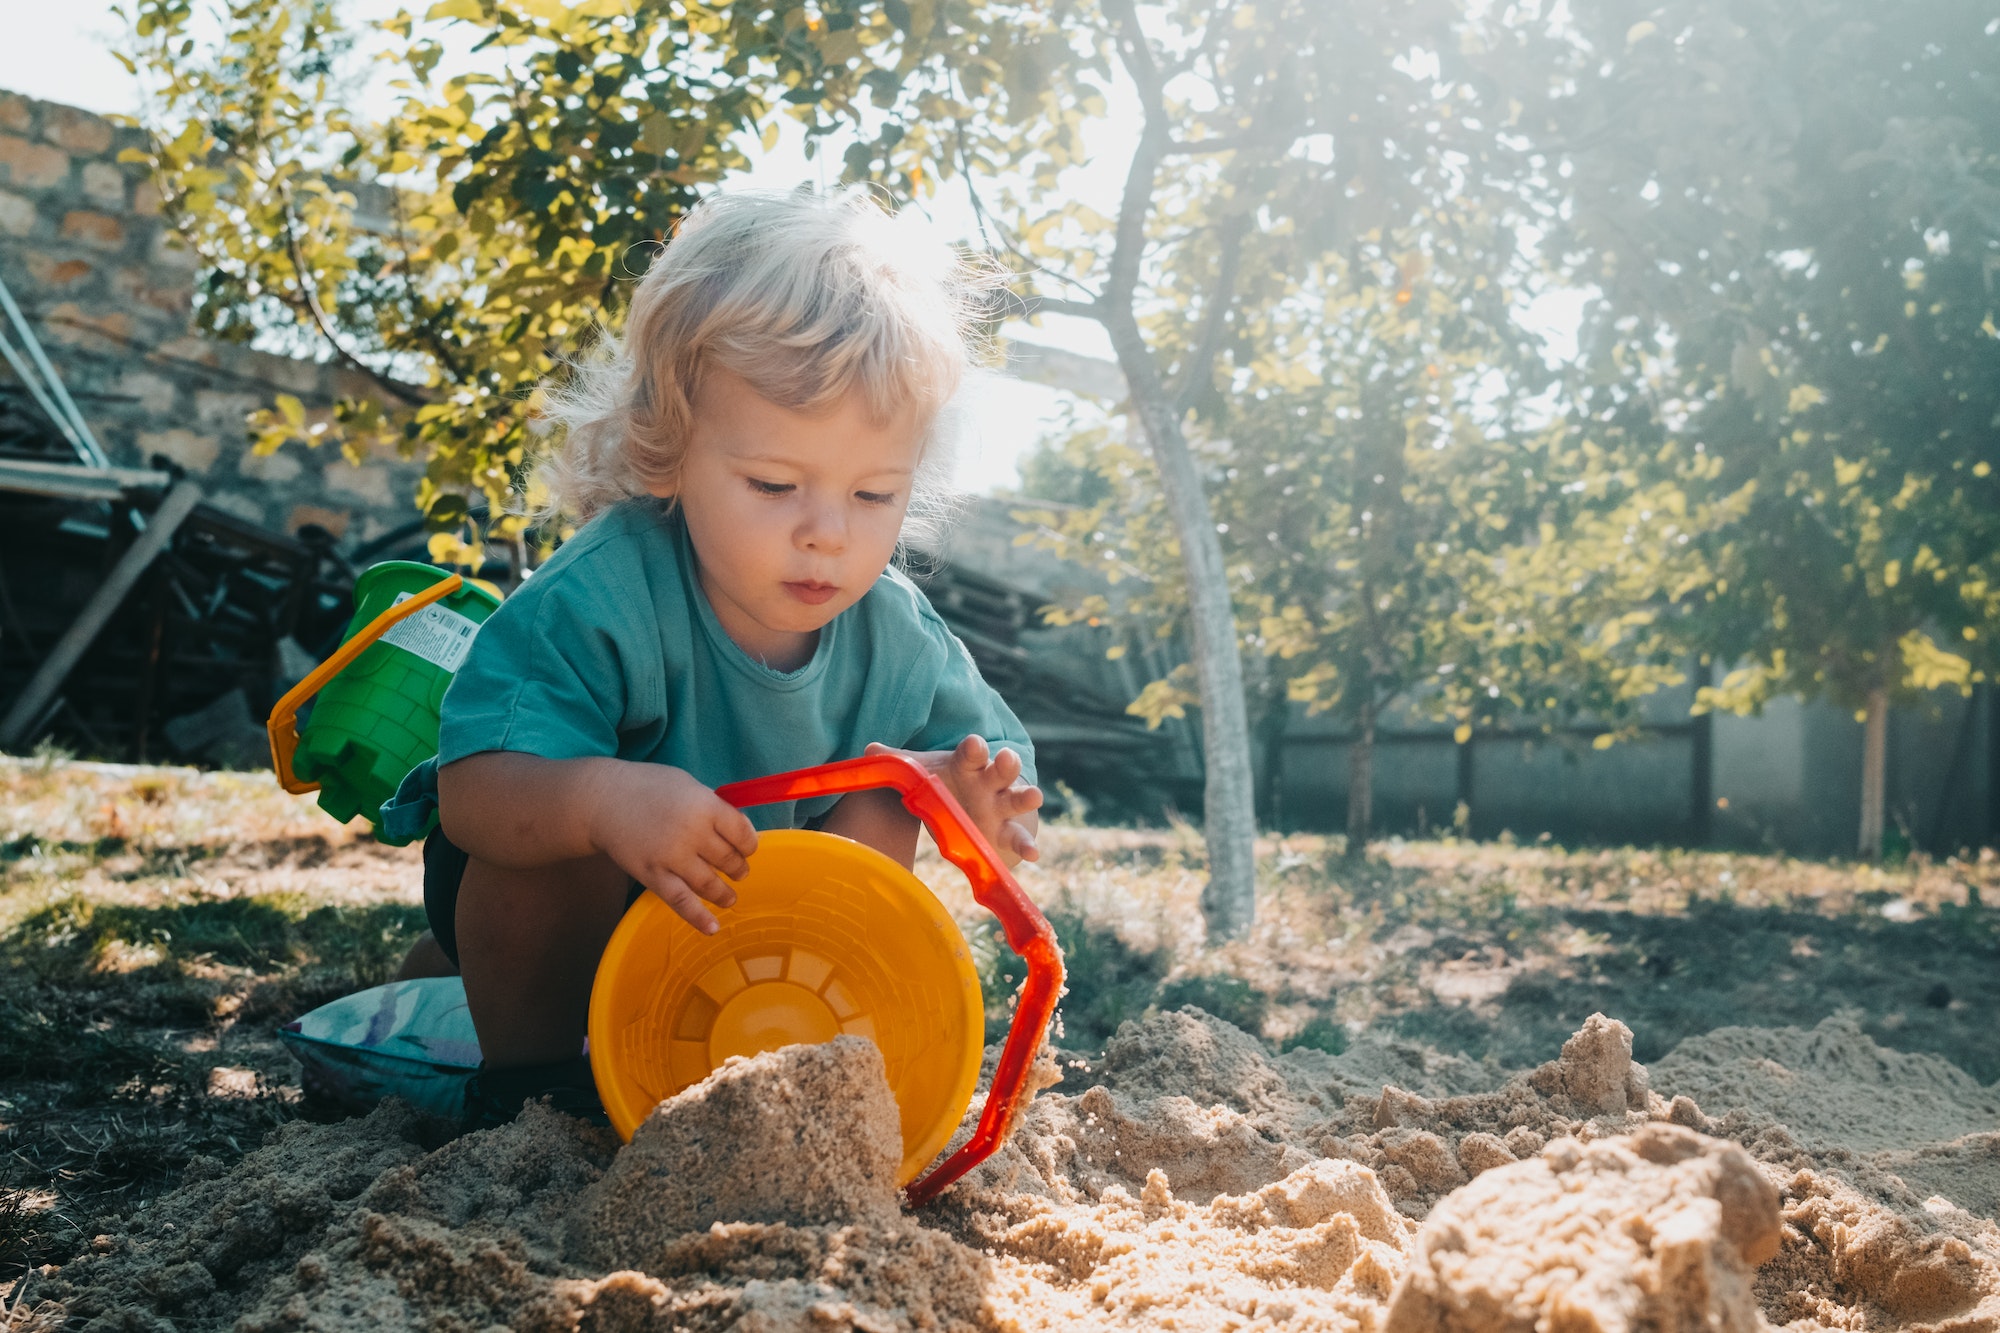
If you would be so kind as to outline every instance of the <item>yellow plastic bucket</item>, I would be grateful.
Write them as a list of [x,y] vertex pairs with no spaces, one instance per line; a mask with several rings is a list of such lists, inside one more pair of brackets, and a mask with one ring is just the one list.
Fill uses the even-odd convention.
[[967,942],[949,913],[911,872],[876,850],[831,834],[808,831],[762,833],[733,908],[718,910],[719,932],[704,937],[652,894],[642,895],[620,923],[599,964],[589,1015],[591,1063],[600,1096],[615,1130],[627,1140],[659,1102],[703,1080],[726,1059],[849,1034],[871,1038],[881,1051],[901,1116],[904,1152],[898,1184],[906,1184],[943,1149],[970,1104],[979,1075],[984,1025],[981,989]]
[[977,1087],[983,1040],[982,1000],[969,949],[954,922],[916,876],[879,852],[833,835],[802,830],[765,833],[716,936],[703,937],[650,895],[642,895],[620,924],[598,967],[588,1017],[593,1078],[615,1128],[627,1139],[661,1099],[692,1085],[728,1058],[850,1032],[876,1040],[902,1115],[904,1199],[914,1208],[926,1204],[1003,1145],[1034,1094],[1033,1069],[1065,980],[1061,951],[1049,924],[942,782],[907,754],[875,754],[723,785],[715,794],[741,808],[887,787],[931,833],[941,855],[965,874],[975,900],[998,918],[1007,944],[1028,968],[979,1116],[968,1138],[928,1172],[923,1167],[951,1138]]

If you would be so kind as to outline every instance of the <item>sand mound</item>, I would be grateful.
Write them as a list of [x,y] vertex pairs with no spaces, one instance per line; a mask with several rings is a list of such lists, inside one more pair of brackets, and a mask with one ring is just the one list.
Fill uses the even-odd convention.
[[893,1189],[901,1136],[879,1053],[868,1041],[844,1037],[823,1047],[797,1047],[727,1064],[710,1079],[661,1105],[622,1151],[613,1135],[536,1106],[512,1124],[422,1152],[419,1121],[396,1104],[341,1126],[288,1125],[226,1175],[189,1185],[134,1216],[125,1230],[59,1275],[71,1316],[105,1329],[236,1329],[246,1333],[415,1327],[621,1330],[741,1327],[969,1326],[979,1306],[981,1256],[899,1215]]
[[1666,1093],[1688,1095],[1712,1115],[1735,1109],[1786,1126],[1802,1143],[1846,1148],[1861,1152],[1943,1142],[2000,1127],[2000,1089],[1983,1087],[1958,1067],[1933,1056],[1898,1052],[1878,1046],[1849,1018],[1836,1016],[1810,1029],[1724,1028],[1684,1041],[1650,1070],[1654,1086]]
[[842,1035],[827,1044],[729,1060],[706,1081],[659,1105],[597,1183],[584,1192],[569,1220],[570,1251],[584,1261],[609,1269],[653,1267],[665,1242],[720,1222],[789,1222],[801,1224],[893,1223],[898,1214],[895,1178],[903,1155],[898,1111],[878,1048],[866,1039]]
[[[1647,1071],[1633,1063],[1624,1025],[1594,1016],[1548,1065],[1515,1074],[1385,1041],[1336,1058],[1305,1051],[1274,1058],[1256,1039],[1195,1010],[1128,1023],[1086,1085],[1043,1094],[1004,1150],[919,1215],[895,1209],[896,1121],[872,1046],[851,1040],[741,1060],[659,1108],[631,1145],[537,1107],[513,1125],[429,1149],[413,1116],[393,1107],[339,1126],[289,1125],[228,1172],[208,1170],[131,1218],[49,1282],[80,1328],[210,1330],[430,1328],[551,1330],[788,1329],[1476,1329],[1797,1328],[2000,1327],[2000,1228],[1982,1214],[1994,1196],[1952,1178],[2000,1157],[2000,1135],[1907,1139],[1871,1152],[1826,1143],[1743,1071],[1758,1059],[1860,1102],[1885,1093],[1884,1075],[1851,1055],[1857,1035],[1715,1033]],[[1926,1064],[1922,1086],[1964,1122],[1987,1091]],[[1894,1109],[1839,1119],[1839,1133],[1883,1135]]]
[[1387,1316],[1386,1331],[1558,1329],[1707,1328],[1720,1333],[1752,1333],[1763,1324],[1752,1290],[1752,1269],[1779,1252],[1779,1193],[1740,1149],[1671,1125],[1651,1125],[1620,1139],[1589,1144],[1557,1139],[1535,1159],[1500,1167],[1449,1197],[1428,1217],[1418,1235],[1407,1279],[1396,1291]]

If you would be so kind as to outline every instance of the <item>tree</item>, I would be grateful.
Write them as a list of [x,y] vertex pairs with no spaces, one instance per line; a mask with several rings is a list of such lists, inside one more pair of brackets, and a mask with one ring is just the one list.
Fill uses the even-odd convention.
[[[775,115],[785,107],[829,131],[817,108],[846,106],[859,90],[854,58],[865,44],[892,50],[907,39],[876,0],[781,0],[756,6],[683,4],[659,0],[440,0],[419,21],[404,12],[371,28],[386,41],[400,104],[384,123],[370,123],[348,108],[356,36],[333,0],[229,0],[219,47],[197,55],[192,0],[135,0],[129,60],[151,90],[152,161],[171,218],[205,266],[194,319],[212,337],[276,340],[304,353],[335,357],[370,376],[380,391],[314,419],[297,400],[282,396],[256,420],[260,448],[340,446],[356,458],[384,446],[428,460],[419,506],[434,527],[433,554],[442,561],[477,561],[482,537],[519,534],[518,493],[532,464],[536,389],[601,326],[616,328],[634,280],[699,192],[747,164],[747,143],[775,138]],[[439,77],[446,24],[502,66]],[[494,517],[484,529],[468,517],[482,496]]]
[[[955,70],[982,69],[988,93],[932,88],[933,116],[958,119],[955,164],[981,188],[1004,165],[1048,191],[1079,148],[1073,108],[1119,95],[1105,70],[1122,70],[1144,120],[1117,219],[1059,200],[1009,195],[984,213],[1039,293],[1029,304],[1104,322],[1132,390],[1129,413],[1153,458],[1154,485],[1116,448],[1098,454],[1113,495],[1046,526],[1071,553],[1149,574],[1133,605],[1164,631],[1186,630],[1193,669],[1150,686],[1133,708],[1154,717],[1201,704],[1212,800],[1231,801],[1225,820],[1210,805],[1210,853],[1248,826],[1249,731],[1235,710],[1234,646],[1275,656],[1291,697],[1342,713],[1358,737],[1350,786],[1350,845],[1358,852],[1369,835],[1373,722],[1386,706],[1416,697],[1467,725],[1507,708],[1553,717],[1592,707],[1611,734],[1628,721],[1636,698],[1671,676],[1652,612],[1606,606],[1567,587],[1658,590],[1681,550],[1672,540],[1651,565],[1621,540],[1630,527],[1666,524],[1597,450],[1569,448],[1593,498],[1623,505],[1590,531],[1619,533],[1621,556],[1583,566],[1574,546],[1514,554],[1510,566],[1566,587],[1553,604],[1523,576],[1498,579],[1507,543],[1541,542],[1550,516],[1577,508],[1524,453],[1536,441],[1506,411],[1546,378],[1532,340],[1512,318],[1532,261],[1519,227],[1537,222],[1520,187],[1536,169],[1508,131],[1523,42],[1450,0],[1389,7],[1271,0],[1147,6],[1108,0],[1101,6],[981,10],[1006,22],[954,44]],[[1208,908],[1219,934],[1248,922],[1247,889],[1225,887],[1218,870]],[[1587,610],[1624,630],[1578,646],[1577,627]],[[1556,682],[1526,674],[1552,662],[1568,669]],[[1226,771],[1212,761],[1222,743],[1236,750]]]
[[[952,33],[938,60],[896,70],[902,104],[919,108],[927,135],[915,143],[899,121],[850,153],[849,168],[871,171],[920,158],[967,179],[991,241],[1015,263],[1030,288],[1023,312],[1075,314],[1103,324],[1131,390],[1126,412],[1156,471],[1196,689],[1156,682],[1142,706],[1198,701],[1202,709],[1210,883],[1203,902],[1212,933],[1226,937],[1248,926],[1254,905],[1254,801],[1234,586],[1244,571],[1231,563],[1209,498],[1231,454],[1219,431],[1220,407],[1250,370],[1245,327],[1328,256],[1382,240],[1434,199],[1440,169],[1480,179],[1500,152],[1476,82],[1458,77],[1460,6],[1449,0],[1386,7],[1315,0],[1174,0],[1141,8],[1131,0],[1096,3],[994,3],[936,9],[936,23]],[[1083,154],[1083,119],[1121,96],[1136,100],[1142,126],[1113,218],[1058,193],[1059,174]]]
[[[1396,706],[1454,724],[1460,742],[1501,721],[1549,725],[1589,719],[1602,746],[1635,729],[1641,699],[1683,679],[1684,653],[1675,632],[1683,608],[1712,578],[1691,536],[1728,516],[1689,508],[1686,489],[1705,480],[1707,459],[1678,475],[1644,481],[1604,450],[1531,410],[1540,368],[1531,339],[1515,325],[1504,278],[1522,258],[1518,246],[1481,234],[1456,236],[1443,218],[1420,235],[1360,250],[1362,263],[1342,262],[1245,323],[1234,390],[1207,423],[1227,440],[1213,449],[1213,508],[1238,590],[1239,634],[1278,674],[1278,696],[1342,718],[1351,736],[1347,850],[1360,855],[1371,832],[1373,732],[1377,719]],[[1028,470],[1076,509],[1025,512],[1052,547],[1097,566],[1124,596],[1117,608],[1103,595],[1061,609],[1066,619],[1116,612],[1169,632],[1182,620],[1184,598],[1173,570],[1171,531],[1151,469],[1100,426],[1072,431]],[[1197,701],[1184,678],[1167,677],[1136,700],[1132,710],[1156,722]],[[1511,393],[1494,386],[1498,366],[1513,369]]]
[[1827,698],[1860,711],[1866,724],[1860,853],[1877,856],[1882,840],[1887,708],[1941,686],[1968,691],[2000,666],[2000,341],[1994,280],[2000,275],[2000,90],[1992,77],[2000,30],[1988,5],[1961,0],[1880,8],[1839,0],[1672,3],[1581,7],[1555,36],[1548,97],[1527,100],[1519,128],[1547,158],[1546,188],[1570,205],[1552,218],[1548,246],[1576,281],[1603,292],[1586,329],[1587,373],[1578,421],[1627,457],[1704,455],[1715,460],[1707,494],[1747,494],[1741,513],[1702,536],[1717,577],[1686,626],[1693,646],[1733,668],[1701,704],[1751,711],[1778,692]]

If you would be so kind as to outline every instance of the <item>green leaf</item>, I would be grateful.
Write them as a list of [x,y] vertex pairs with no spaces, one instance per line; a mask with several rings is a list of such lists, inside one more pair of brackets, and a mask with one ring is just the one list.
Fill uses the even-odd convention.
[[639,143],[648,153],[665,154],[674,147],[674,121],[665,113],[656,111],[644,117],[640,123]]
[[426,525],[433,531],[447,531],[456,528],[469,518],[470,508],[467,498],[463,494],[445,493],[437,496],[432,500],[425,513]]

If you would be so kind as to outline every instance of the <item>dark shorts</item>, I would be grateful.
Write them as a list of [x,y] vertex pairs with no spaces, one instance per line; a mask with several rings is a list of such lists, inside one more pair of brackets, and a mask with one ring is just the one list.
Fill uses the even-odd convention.
[[[430,931],[440,948],[455,967],[460,965],[456,936],[455,913],[462,878],[469,860],[468,854],[447,839],[440,828],[432,831],[423,844],[423,901]],[[627,908],[645,890],[635,881],[628,886]]]

